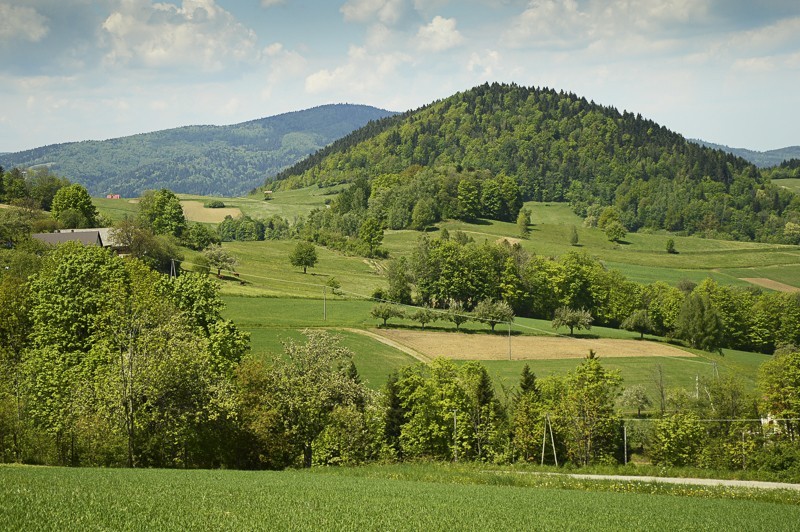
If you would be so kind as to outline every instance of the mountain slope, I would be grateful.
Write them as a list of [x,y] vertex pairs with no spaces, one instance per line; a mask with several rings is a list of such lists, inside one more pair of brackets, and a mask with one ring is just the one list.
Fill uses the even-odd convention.
[[[684,137],[640,116],[595,104],[573,94],[546,89],[487,83],[416,110],[379,121],[347,136],[278,175],[281,187],[298,187],[316,183],[327,185],[365,178],[372,186],[368,203],[373,215],[395,229],[412,216],[407,211],[427,196],[440,217],[490,216],[499,212],[506,218],[516,215],[507,208],[520,203],[516,200],[569,201],[580,215],[596,221],[605,207],[614,206],[617,217],[629,231],[643,228],[748,240],[784,241],[783,225],[800,217],[787,211],[793,195],[770,184],[755,166],[741,158],[688,141]],[[519,197],[515,199],[508,177],[517,184]],[[497,207],[498,197],[505,205]]]
[[391,115],[388,111],[362,105],[336,104],[225,126],[188,126],[102,141],[86,141],[47,146],[16,153],[0,155],[0,163],[3,167],[49,165],[54,172],[84,185],[94,194],[119,193],[125,196],[139,195],[144,190],[164,187],[183,193],[230,195],[243,194],[263,183],[266,178],[369,122]]
[[741,148],[733,148],[696,139],[692,139],[692,141],[709,148],[716,149],[738,156],[752,163],[760,168],[766,168],[779,165],[783,162],[792,159],[800,159],[800,146],[791,146],[763,152]]

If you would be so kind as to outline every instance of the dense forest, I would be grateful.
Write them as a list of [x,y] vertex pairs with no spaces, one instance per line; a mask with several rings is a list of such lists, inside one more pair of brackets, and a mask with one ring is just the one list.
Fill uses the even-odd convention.
[[[505,212],[500,202],[519,207],[521,200],[569,201],[578,214],[595,221],[606,207],[614,206],[624,227],[630,231],[664,229],[684,234],[701,234],[709,237],[795,243],[797,236],[783,229],[800,221],[800,203],[791,192],[771,184],[753,164],[733,155],[702,147],[644,117],[595,104],[575,95],[544,88],[529,88],[513,85],[487,84],[433,103],[418,110],[379,121],[340,140],[278,175],[279,187],[325,186],[366,179],[370,194],[361,204],[368,207],[367,214],[390,227],[412,227],[413,208],[421,202],[433,212],[433,222],[445,217],[515,219],[517,212]],[[512,183],[518,197],[510,199]]]
[[361,105],[340,104],[323,106],[227,126],[196,125],[101,141],[86,141],[47,146],[21,152],[0,155],[0,164],[6,168],[45,165],[55,172],[85,186],[94,195],[117,193],[127,196],[137,196],[147,189],[169,188],[174,192],[226,196],[243,194],[263,183],[265,178],[272,175],[348,133],[372,121],[391,115],[388,111]]

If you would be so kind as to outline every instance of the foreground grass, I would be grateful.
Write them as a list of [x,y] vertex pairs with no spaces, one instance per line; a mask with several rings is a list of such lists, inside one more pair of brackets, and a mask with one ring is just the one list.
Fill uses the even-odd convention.
[[793,530],[800,516],[800,507],[790,494],[758,492],[754,490],[697,490],[691,488],[643,491],[634,483],[573,482],[559,478],[486,471],[474,471],[445,466],[420,465],[271,472],[80,469],[7,466],[0,469],[0,529],[7,530],[197,530],[201,529],[258,530],[420,530],[471,529],[504,530],[559,529],[592,530],[632,529],[641,530]]

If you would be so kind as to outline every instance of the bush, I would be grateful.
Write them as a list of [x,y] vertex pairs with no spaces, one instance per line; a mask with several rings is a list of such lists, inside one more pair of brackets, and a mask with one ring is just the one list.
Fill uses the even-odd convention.
[[204,207],[207,208],[224,208],[225,206],[224,202],[220,200],[211,200],[204,203]]

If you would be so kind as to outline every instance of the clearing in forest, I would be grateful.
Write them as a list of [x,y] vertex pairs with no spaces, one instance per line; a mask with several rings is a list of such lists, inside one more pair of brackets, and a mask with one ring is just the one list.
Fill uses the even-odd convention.
[[213,223],[218,223],[223,221],[228,214],[235,219],[243,214],[239,208],[206,208],[201,201],[183,200],[180,201],[185,215],[188,220],[196,222]]
[[[662,356],[660,357],[694,357],[695,355],[673,346],[654,342],[628,339],[588,338],[574,338],[559,336],[511,336],[510,343],[512,360],[533,360],[578,359],[586,357],[590,349],[594,350],[599,357],[605,358]],[[509,337],[502,334],[470,334],[398,329],[374,329],[374,333],[429,357],[434,358],[439,356],[460,360],[508,360],[509,352]]]

